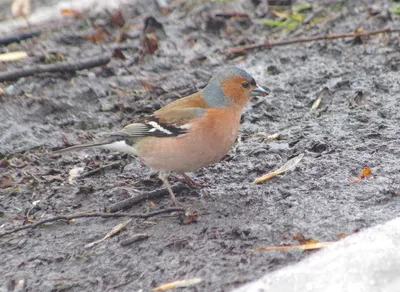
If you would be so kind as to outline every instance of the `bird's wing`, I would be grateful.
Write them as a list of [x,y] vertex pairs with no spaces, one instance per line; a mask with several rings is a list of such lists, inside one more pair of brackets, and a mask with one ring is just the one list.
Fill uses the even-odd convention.
[[100,140],[55,151],[55,153],[59,153],[94,147],[115,150],[131,154],[135,154],[135,144],[141,139],[147,137],[175,137],[186,133],[190,128],[190,122],[195,119],[200,118],[205,112],[206,105],[200,94],[197,93],[178,100],[167,105],[154,113],[154,115],[143,121],[133,123],[129,124],[119,131],[111,133]]
[[112,134],[109,136],[120,136],[123,138],[129,137],[134,139],[136,138],[149,136],[158,137],[165,137],[178,136],[184,134],[190,127],[190,121],[191,121],[200,117],[204,114],[205,110],[204,108],[188,108],[178,109],[174,108],[161,112],[157,112],[147,120],[130,124],[125,127],[120,131]]
[[[163,120],[164,115],[167,118],[171,115],[168,113],[176,109],[180,109],[201,108],[207,108],[207,105],[205,101],[202,97],[199,92],[193,94],[183,98],[178,99],[173,102],[168,104],[155,112],[154,116]],[[169,122],[167,121],[162,121],[164,122]]]

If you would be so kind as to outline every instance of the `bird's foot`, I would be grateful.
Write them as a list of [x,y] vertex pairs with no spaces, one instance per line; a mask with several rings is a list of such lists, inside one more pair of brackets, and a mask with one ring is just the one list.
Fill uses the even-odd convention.
[[178,181],[184,182],[185,183],[189,186],[193,188],[203,188],[209,186],[206,184],[201,182],[197,182],[188,176],[187,174],[183,173],[182,174],[183,177],[181,178],[175,176],[174,179]]

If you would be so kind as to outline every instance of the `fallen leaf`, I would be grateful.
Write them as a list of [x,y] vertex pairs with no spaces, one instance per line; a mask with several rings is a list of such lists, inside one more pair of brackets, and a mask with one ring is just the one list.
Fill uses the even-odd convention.
[[354,34],[360,34],[364,32],[364,29],[359,27],[360,28],[357,28],[354,30]]
[[61,15],[66,16],[77,18],[79,18],[83,16],[83,13],[77,10],[73,9],[61,9]]
[[125,21],[122,12],[119,10],[111,14],[110,23],[113,26],[117,28],[121,28],[125,25]]
[[224,12],[219,12],[215,14],[215,17],[219,17],[228,19],[233,18],[240,18],[249,19],[250,17],[247,13],[232,11],[228,11]]
[[42,175],[42,178],[48,182],[56,181],[60,181],[61,182],[65,180],[61,177],[61,175],[59,174],[57,175]]
[[315,243],[306,244],[298,245],[278,246],[260,247],[248,250],[251,252],[262,251],[279,251],[284,250],[284,251],[292,249],[311,250],[319,249],[330,245],[335,242],[319,242]]
[[27,166],[27,163],[21,159],[15,158],[9,161],[11,167],[18,168],[23,168]]
[[10,166],[10,165],[9,161],[5,160],[0,160],[0,168],[6,168]]
[[117,36],[115,37],[114,42],[118,44],[118,43],[122,43],[121,42],[126,40],[128,37],[127,33],[125,31],[121,30]]
[[29,16],[30,12],[30,0],[14,0],[11,6],[11,9],[12,15],[14,18],[21,17],[26,18]]
[[350,177],[348,182],[352,184],[360,182],[361,180],[370,178],[374,178],[375,175],[373,174],[371,170],[368,166],[364,166],[361,172],[358,177]]
[[253,183],[256,184],[264,182],[286,171],[294,169],[297,165],[302,159],[304,155],[304,153],[301,153],[301,154],[293,158],[286,162],[283,166],[278,169],[274,171],[264,175],[256,179],[255,179]]
[[146,204],[147,202],[150,206],[155,207],[156,205],[156,203],[154,201],[150,200],[146,200]]
[[12,52],[0,54],[0,62],[6,62],[15,61],[29,57],[28,56],[28,54],[24,51],[14,51],[16,52]]
[[270,140],[279,140],[280,138],[280,134],[278,133],[277,133],[267,136],[267,139]]
[[311,109],[317,109],[319,106],[322,100],[322,96],[321,96],[317,98],[312,105]]
[[85,38],[87,40],[95,42],[100,42],[100,43],[105,41],[106,40],[108,35],[107,32],[100,28],[101,29],[97,29],[96,32],[86,35]]
[[152,34],[148,34],[143,38],[142,43],[142,45],[144,53],[150,55],[154,54],[155,52],[158,48],[158,42],[156,37]]
[[164,0],[156,0],[156,2],[161,13],[162,14],[164,15],[168,13],[169,12],[169,8],[167,2]]
[[84,167],[76,167],[72,169],[69,172],[68,182],[69,184],[73,184],[75,179],[79,177],[84,170]]
[[11,279],[9,287],[11,289],[7,291],[16,291],[14,292],[22,291],[26,291],[26,284],[25,279]]
[[203,280],[200,278],[192,278],[190,279],[180,280],[164,284],[161,285],[153,289],[153,291],[165,291],[171,289],[177,288],[188,287],[201,283]]
[[116,226],[108,233],[101,239],[85,245],[85,248],[89,248],[100,243],[117,234],[123,230],[133,219],[132,218],[128,220],[119,224]]
[[273,9],[272,14],[282,19],[288,19],[289,17],[289,13],[287,13],[283,11],[280,11],[274,10]]
[[319,242],[315,240],[310,238],[305,238],[303,234],[299,232],[299,233],[295,234],[297,235],[292,236],[293,239],[298,241],[299,243],[303,245],[314,244],[318,243]]
[[14,180],[10,175],[1,175],[0,178],[0,188],[6,188],[13,187],[15,185],[15,181]]
[[115,48],[113,52],[113,53],[112,57],[114,58],[118,58],[124,60],[126,60],[126,58],[124,54],[123,53],[120,48]]
[[361,103],[363,96],[363,92],[360,90],[358,90],[350,97],[349,102],[350,107],[356,107]]
[[197,222],[199,215],[197,211],[191,211],[193,212],[188,212],[184,214],[185,215],[180,218],[181,222],[181,224],[186,225],[188,225]]
[[369,177],[369,176],[373,176],[371,169],[367,166],[364,166],[362,171],[359,176],[360,179],[363,179]]

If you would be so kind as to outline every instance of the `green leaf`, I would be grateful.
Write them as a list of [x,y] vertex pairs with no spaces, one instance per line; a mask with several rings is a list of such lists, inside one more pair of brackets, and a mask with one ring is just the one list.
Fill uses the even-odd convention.
[[294,13],[304,13],[308,11],[311,11],[313,7],[311,3],[303,2],[305,3],[301,3],[292,7]]
[[332,5],[331,10],[333,11],[337,11],[339,10],[343,7],[344,3],[345,2],[340,1],[342,2],[338,2]]
[[393,13],[399,15],[400,15],[400,6],[396,6],[398,7],[394,7],[392,10]]

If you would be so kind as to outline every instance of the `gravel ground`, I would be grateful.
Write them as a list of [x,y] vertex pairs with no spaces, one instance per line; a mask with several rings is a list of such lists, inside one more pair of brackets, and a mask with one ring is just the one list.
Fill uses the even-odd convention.
[[[397,217],[400,211],[399,143],[400,95],[399,33],[373,35],[368,38],[350,38],[301,43],[247,51],[241,54],[225,55],[220,51],[247,44],[324,34],[352,32],[356,29],[367,31],[398,26],[399,16],[391,12],[397,3],[390,1],[320,1],[302,14],[312,20],[291,30],[267,27],[262,20],[272,16],[264,1],[254,7],[255,1],[187,1],[163,15],[155,3],[143,0],[124,4],[121,8],[126,24],[126,39],[117,44],[114,40],[121,30],[109,25],[110,14],[87,11],[84,18],[59,20],[34,26],[43,30],[40,37],[2,47],[1,52],[26,50],[30,58],[0,65],[10,70],[40,63],[53,63],[55,59],[73,62],[107,53],[119,46],[126,59],[113,58],[106,66],[80,71],[75,74],[46,73],[0,84],[4,94],[0,95],[0,212],[0,233],[23,224],[52,216],[103,210],[114,203],[152,191],[162,186],[154,171],[142,165],[138,159],[103,150],[82,151],[63,156],[52,155],[51,150],[87,141],[104,133],[117,130],[131,121],[144,117],[167,103],[194,92],[205,86],[212,75],[226,65],[233,65],[244,69],[254,76],[258,83],[272,91],[268,98],[254,98],[245,109],[238,141],[222,162],[189,174],[192,178],[208,185],[201,189],[182,188],[176,195],[180,203],[199,215],[196,222],[187,222],[175,213],[164,214],[146,219],[135,219],[119,234],[88,249],[84,245],[100,239],[128,218],[83,218],[68,222],[60,221],[0,237],[0,276],[4,291],[10,291],[22,279],[27,291],[148,291],[161,284],[181,279],[201,278],[203,282],[181,291],[229,291],[279,268],[293,264],[310,255],[308,251],[249,252],[250,248],[299,243],[292,237],[297,234],[320,241],[335,241],[341,233],[347,235]],[[143,22],[150,14],[162,24],[164,32],[156,30],[158,48],[153,55],[145,54],[141,48]],[[261,184],[251,184],[254,179],[277,168],[303,152],[304,157],[295,169]],[[125,212],[141,214],[171,207],[170,198],[164,197],[149,201],[143,200]],[[105,25],[109,33],[101,43],[90,41],[96,25]],[[69,182],[71,169],[83,168],[85,173],[102,166],[106,167]],[[142,233],[148,234],[148,239],[125,246],[120,244],[123,240]],[[375,175],[358,181],[354,179],[367,164]],[[249,17],[228,17],[226,12],[244,12]],[[311,108],[318,96],[323,98],[316,109]],[[279,133],[280,140],[268,140],[273,133]]]

